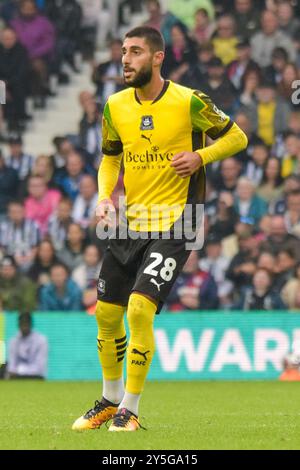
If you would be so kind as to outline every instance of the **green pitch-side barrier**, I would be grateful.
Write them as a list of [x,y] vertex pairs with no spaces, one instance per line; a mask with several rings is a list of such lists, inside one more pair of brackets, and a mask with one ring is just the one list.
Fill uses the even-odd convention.
[[[202,312],[162,313],[155,320],[156,351],[149,374],[149,380],[252,380],[277,379],[282,369],[282,359],[291,349],[293,341],[300,341],[300,314],[287,312],[262,312],[238,313],[217,311],[219,312]],[[34,313],[34,328],[48,337],[49,349],[48,380],[98,380],[101,376],[101,370],[98,363],[96,339],[97,330],[95,318],[84,313]],[[0,351],[7,350],[8,341],[17,332],[17,315],[13,313],[0,314]],[[3,338],[6,347],[3,349]]]

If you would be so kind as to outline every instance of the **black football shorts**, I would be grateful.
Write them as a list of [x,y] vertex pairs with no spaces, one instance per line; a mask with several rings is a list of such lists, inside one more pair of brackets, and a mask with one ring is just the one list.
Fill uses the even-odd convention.
[[112,303],[127,306],[130,294],[135,291],[149,296],[158,302],[158,311],[160,310],[170,291],[178,275],[181,271],[190,253],[186,248],[186,239],[165,239],[161,238],[155,239],[134,239],[129,238],[125,239],[110,239],[108,247],[105,252],[97,286],[98,299]]

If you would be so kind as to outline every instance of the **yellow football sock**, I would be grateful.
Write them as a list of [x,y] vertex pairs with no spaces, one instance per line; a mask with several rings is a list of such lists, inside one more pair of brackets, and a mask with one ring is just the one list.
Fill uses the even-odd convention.
[[130,339],[127,352],[127,375],[126,392],[134,394],[139,394],[142,392],[148,371],[153,357],[155,346],[153,326],[155,314],[157,307],[153,302],[141,294],[134,293],[130,295],[128,306],[127,315],[130,333]]
[[116,380],[121,378],[123,373],[123,363],[126,350],[126,333],[124,323],[124,316],[125,308],[121,306],[98,300],[96,310],[96,317],[98,325],[98,335],[97,339],[98,343],[98,354],[102,369],[104,379],[111,380]]

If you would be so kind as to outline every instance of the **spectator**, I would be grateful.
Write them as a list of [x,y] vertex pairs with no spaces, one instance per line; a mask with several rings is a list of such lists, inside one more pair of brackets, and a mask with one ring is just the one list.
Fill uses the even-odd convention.
[[31,83],[33,96],[35,97],[35,107],[45,107],[45,98],[48,86],[48,71],[49,63],[53,58],[55,42],[55,34],[53,25],[47,18],[39,13],[34,0],[22,0],[20,7],[20,13],[16,18],[12,20],[11,25],[15,31],[20,42],[26,49],[32,66],[33,72]]
[[259,14],[253,1],[254,0],[234,0],[234,7],[233,14],[237,27],[237,35],[241,36],[245,36],[249,38],[257,31],[259,30]]
[[277,14],[280,30],[285,34],[292,38],[300,29],[300,22],[298,18],[294,16],[293,6],[289,0],[279,0],[277,8]]
[[49,189],[57,189],[57,185],[55,184],[54,175],[54,166],[53,161],[49,156],[45,155],[39,155],[35,160],[33,167],[31,172],[32,176],[37,176],[42,177],[45,181]]
[[59,191],[54,189],[48,189],[45,179],[39,176],[30,176],[28,183],[28,189],[29,195],[25,201],[25,213],[26,217],[36,221],[40,229],[42,235],[46,234],[49,219],[55,210],[59,202],[61,195]]
[[257,102],[254,104],[250,104],[247,111],[249,114],[250,119],[258,136],[268,145],[273,145],[275,142],[275,135],[286,131],[290,112],[290,107],[284,100],[277,96],[273,84],[263,80],[259,85],[255,93]]
[[55,147],[56,151],[52,158],[54,162],[55,174],[55,178],[58,179],[65,175],[65,168],[68,155],[75,150],[73,145],[67,137],[60,137],[58,136],[53,139],[53,143]]
[[62,198],[59,202],[56,210],[49,219],[47,232],[54,247],[56,252],[62,249],[65,243],[67,236],[68,229],[70,225],[73,221],[72,216],[72,203],[70,199],[66,198]]
[[213,183],[214,187],[218,188],[219,191],[224,191],[235,192],[237,185],[239,176],[241,172],[241,166],[239,162],[236,158],[227,158],[221,162],[220,167],[220,174],[214,178]]
[[233,9],[233,0],[213,0],[214,8],[216,16],[219,16]]
[[250,179],[245,177],[241,177],[238,182],[237,189],[237,193],[235,201],[235,209],[239,216],[248,218],[254,223],[258,223],[261,218],[266,214],[267,210],[267,205],[265,201],[255,194],[255,185]]
[[192,310],[207,310],[216,309],[218,306],[218,293],[217,286],[213,278],[210,274],[199,269],[198,264],[198,255],[196,251],[192,251],[182,271],[179,275],[167,299],[167,307],[169,311]]
[[96,287],[101,266],[101,256],[98,247],[95,245],[89,245],[85,247],[83,261],[72,273],[72,278],[82,290],[88,289]]
[[33,322],[30,313],[23,313],[19,315],[18,323],[19,325],[19,331],[16,336],[11,339],[9,344],[8,359],[8,366],[7,370],[9,379],[46,379],[48,356],[48,340],[45,336],[33,330]]
[[299,104],[293,103],[292,96],[294,92],[294,88],[293,84],[299,79],[299,72],[296,66],[292,63],[288,63],[283,70],[281,80],[278,85],[278,92],[279,96],[286,100],[289,104],[291,109],[300,109]]
[[202,85],[202,89],[213,101],[218,106],[226,113],[231,115],[235,112],[237,105],[237,91],[232,84],[228,78],[225,73],[225,68],[220,59],[221,58],[215,57],[207,64],[207,78]]
[[161,3],[157,0],[146,0],[146,7],[148,15],[148,19],[145,21],[144,25],[152,27],[160,31],[164,38],[166,46],[171,44],[171,29],[174,24],[180,23],[180,20],[172,13],[170,11],[162,12]]
[[56,178],[56,182],[62,190],[66,196],[70,198],[73,202],[79,193],[79,188],[80,182],[83,176],[86,172],[85,168],[85,164],[82,155],[77,151],[72,151],[67,155],[66,172],[65,176],[62,174]]
[[18,175],[19,181],[22,182],[29,176],[33,165],[33,157],[30,155],[25,153],[23,149],[23,142],[21,136],[17,135],[11,135],[8,140],[9,148],[8,158],[6,159],[6,163],[9,168],[12,168],[17,171]]
[[73,271],[72,278],[80,288],[82,290],[83,296],[82,301],[83,305],[86,309],[96,304],[97,300],[97,283],[102,262],[99,251],[96,245],[88,245],[84,251],[83,262]]
[[284,137],[284,153],[282,163],[282,178],[286,178],[292,174],[300,174],[300,137],[296,133],[292,132],[287,132]]
[[29,278],[38,285],[38,287],[44,286],[50,282],[50,270],[53,264],[57,263],[58,260],[55,254],[54,248],[51,242],[47,240],[43,240],[38,246],[37,255],[34,263],[31,267],[28,273]]
[[122,61],[122,41],[118,39],[113,39],[110,44],[110,59],[94,68],[93,74],[92,78],[97,87],[96,92],[97,101],[104,105],[110,95],[124,89],[125,85],[124,85]]
[[289,310],[296,310],[296,311],[300,310],[300,264],[299,262],[295,268],[295,272],[294,277],[293,277],[287,281],[282,290],[282,297],[287,306],[288,306]]
[[270,235],[271,231],[271,224],[272,216],[269,214],[267,214],[261,218],[259,224],[258,231],[259,229],[258,237],[260,237],[261,241],[261,242],[266,240],[266,238]]
[[230,295],[233,287],[232,283],[226,279],[226,272],[229,266],[230,261],[222,252],[222,248],[221,239],[216,235],[210,234],[206,239],[205,248],[205,252],[206,256],[200,260],[199,265],[200,269],[211,274],[217,285],[219,302],[221,307],[225,307],[231,304]]
[[289,249],[280,250],[276,258],[276,265],[274,271],[276,275],[273,282],[273,287],[275,291],[281,292],[286,283],[293,277],[296,265],[296,261],[294,255],[293,250]]
[[213,45],[211,41],[207,41],[209,42],[204,42],[200,45],[199,45],[197,50],[198,52],[198,62],[200,66],[200,71],[201,71],[203,76],[200,75],[199,83],[200,82],[201,82],[206,75],[207,73],[207,65],[211,60],[214,56],[214,49]]
[[68,269],[62,264],[57,263],[51,267],[50,274],[51,282],[48,284],[42,287],[40,294],[40,311],[80,311],[82,307],[81,300],[82,295],[80,290],[76,283],[69,277]]
[[25,103],[28,92],[27,86],[30,68],[30,63],[26,51],[22,45],[18,42],[16,34],[13,29],[6,27],[1,31],[0,58],[0,79],[6,83],[6,104],[4,108],[4,112],[8,125],[8,130],[20,132],[24,131],[24,121],[31,117],[25,111]]
[[262,251],[259,256],[257,260],[257,268],[261,268],[266,270],[272,274],[273,275],[274,275],[276,267],[276,258],[273,254],[266,251]]
[[67,266],[70,271],[71,271],[77,267],[82,263],[83,259],[83,251],[85,244],[85,235],[83,230],[80,225],[75,223],[71,223],[68,228],[66,242],[64,246],[61,250],[57,251],[57,256],[59,260]]
[[284,217],[280,215],[273,215],[271,221],[270,234],[267,238],[265,242],[263,242],[261,246],[261,250],[267,251],[277,256],[280,251],[287,249],[291,249],[293,253],[295,259],[300,260],[299,245],[299,240],[294,236],[288,233],[286,227]]
[[215,30],[215,25],[209,16],[207,10],[204,8],[200,8],[196,10],[194,17],[195,21],[194,27],[191,32],[194,40],[200,45],[204,42],[206,42],[210,40]]
[[16,264],[12,256],[4,256],[0,263],[0,297],[2,300],[3,309],[9,311],[19,311],[23,309],[30,310],[34,310],[36,305],[36,287],[28,278],[18,272]]
[[286,306],[282,300],[278,293],[272,290],[272,277],[270,273],[266,270],[262,268],[258,268],[253,277],[253,282],[251,287],[247,288],[241,296],[241,298],[234,308],[235,310],[253,311],[251,310],[259,311],[278,310],[282,310],[286,309]]
[[275,157],[272,157],[267,160],[263,173],[262,181],[257,191],[257,195],[269,203],[273,200],[277,200],[281,196],[283,192],[283,187],[282,182],[283,180],[281,176],[281,164],[280,160]]
[[238,234],[238,252],[232,259],[226,274],[227,279],[233,282],[236,291],[240,291],[240,289],[247,286],[251,283],[253,275],[255,271],[258,254],[258,245],[253,234],[253,230],[245,230]]
[[86,110],[86,106],[92,101],[94,101],[94,94],[90,91],[84,90],[79,93],[79,103],[84,113]]
[[72,215],[73,220],[80,225],[83,229],[87,228],[96,208],[97,203],[98,199],[97,188],[95,179],[91,175],[86,175],[81,178],[80,184],[80,191],[74,202],[73,208]]
[[[241,79],[241,86],[239,99],[241,106],[243,104],[242,111],[247,111],[247,107],[254,106],[256,102],[256,91],[262,80],[262,74],[261,69],[257,66],[252,66],[246,69]],[[254,122],[250,121],[252,126],[253,128],[253,123]]]
[[171,45],[166,46],[165,55],[165,59],[162,66],[162,75],[167,78],[180,83],[183,76],[194,63],[196,52],[196,47],[194,42],[189,37],[185,28],[179,22],[178,24],[173,25],[171,31]]
[[15,192],[18,182],[18,175],[16,171],[12,168],[6,166],[4,158],[0,148],[0,220],[5,216],[8,204],[15,196]]
[[37,253],[37,249],[40,239],[40,231],[36,222],[25,218],[25,212],[23,204],[18,201],[10,201],[8,208],[8,214],[7,218],[0,222],[0,247],[4,254],[11,256],[13,256],[18,268],[22,271],[28,271],[34,260]]
[[237,59],[237,49],[238,39],[236,33],[236,26],[234,18],[231,15],[227,14],[221,16],[217,21],[216,32],[212,41],[214,46],[215,55],[220,58],[224,65],[228,65],[233,61]]
[[228,64],[227,70],[227,74],[233,85],[234,85],[235,89],[240,90],[242,85],[242,79],[245,74],[250,70],[252,70],[258,67],[256,63],[251,59],[251,50],[250,43],[248,39],[240,39],[236,46],[237,54],[236,59]]
[[287,198],[287,209],[284,216],[285,220],[286,227],[288,232],[289,233],[294,235],[300,239],[300,190],[295,190],[288,193]]
[[269,150],[266,144],[259,138],[252,146],[252,151],[251,160],[248,161],[245,166],[244,175],[254,183],[258,186],[262,181],[264,172],[264,168],[266,164],[269,159]]
[[194,62],[186,71],[182,76],[181,83],[185,86],[196,89],[203,90],[204,85],[207,81],[207,77],[208,65],[214,57],[214,53],[213,46],[211,42],[206,42],[197,46],[196,50],[196,54]]
[[210,222],[211,223],[210,232],[213,235],[218,236],[222,239],[234,233],[234,228],[236,221],[237,223],[238,216],[234,208],[234,199],[231,193],[222,190],[219,194],[217,205],[217,210],[215,214],[211,217]]
[[277,47],[282,47],[288,52],[289,60],[294,62],[296,58],[295,48],[290,38],[283,32],[279,28],[279,24],[278,19],[275,13],[269,10],[265,10],[262,14],[261,19],[261,31],[259,31],[251,38],[252,58],[258,63],[260,67],[266,67],[270,65],[272,60],[272,52]]
[[278,200],[274,201],[270,205],[269,212],[272,214],[276,214],[281,215],[285,213],[287,205],[286,203],[287,201],[287,196],[290,192],[298,190],[300,190],[300,180],[299,176],[294,175],[290,175],[284,180],[283,185],[283,195]]
[[289,57],[287,52],[284,48],[280,47],[276,47],[272,53],[271,60],[271,64],[264,69],[264,75],[268,81],[272,82],[275,86],[281,81],[283,72],[288,62]]
[[92,166],[98,168],[99,164],[99,156],[101,152],[101,147],[102,143],[101,136],[101,115],[99,107],[94,99],[87,101],[85,108],[85,112],[80,122],[79,127],[79,144],[81,148],[85,151],[88,156]]

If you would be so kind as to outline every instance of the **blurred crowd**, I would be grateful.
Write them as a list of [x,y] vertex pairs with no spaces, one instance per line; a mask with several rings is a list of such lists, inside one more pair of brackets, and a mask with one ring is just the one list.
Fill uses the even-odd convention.
[[[0,77],[7,85],[7,104],[2,107],[2,117],[10,132],[7,139],[8,151],[0,153],[0,298],[4,310],[76,311],[83,310],[94,313],[97,279],[106,242],[97,238],[94,211],[97,201],[97,170],[101,161],[101,116],[104,103],[111,94],[123,89],[120,28],[130,22],[131,13],[145,13],[145,23],[160,30],[166,40],[166,56],[162,71],[164,78],[203,91],[245,131],[249,141],[249,147],[239,155],[207,166],[207,199],[205,213],[205,243],[203,249],[192,252],[167,301],[166,308],[172,312],[187,310],[275,310],[300,311],[300,80],[300,2],[295,0],[184,0],[113,1],[87,0],[5,0],[0,2],[1,34],[0,57]],[[52,94],[49,77],[54,74],[62,85],[67,86],[69,79],[62,65],[67,62],[73,74],[77,72],[76,52],[92,63],[91,80],[95,87],[94,93],[83,90],[79,97],[82,115],[77,134],[53,137],[53,155],[29,155],[23,145],[22,134],[30,117],[26,110],[26,99],[31,95],[37,108],[47,106],[47,96]],[[110,59],[100,65],[93,60],[95,51],[106,48]],[[118,210],[118,196],[123,194],[122,175],[113,196]]]

